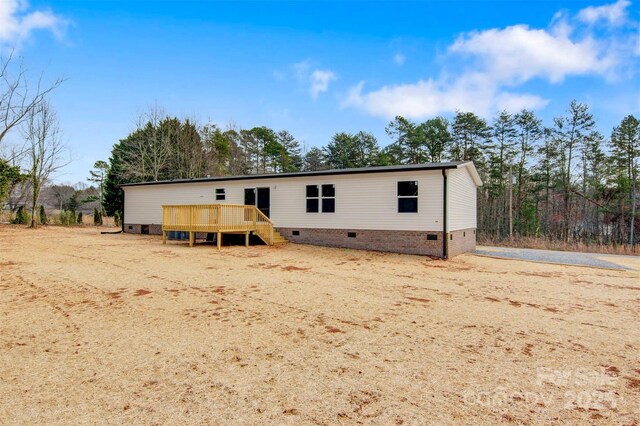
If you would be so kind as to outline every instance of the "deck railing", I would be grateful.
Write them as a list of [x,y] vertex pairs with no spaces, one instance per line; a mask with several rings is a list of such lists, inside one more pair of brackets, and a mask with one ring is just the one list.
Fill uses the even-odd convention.
[[248,205],[222,204],[204,204],[200,205],[163,205],[163,215],[162,228],[164,239],[168,231],[181,231],[190,232],[190,239],[194,238],[192,234],[196,232],[217,233],[247,233],[253,231],[269,245],[273,244],[274,238],[274,232],[273,223],[258,209],[254,206]]

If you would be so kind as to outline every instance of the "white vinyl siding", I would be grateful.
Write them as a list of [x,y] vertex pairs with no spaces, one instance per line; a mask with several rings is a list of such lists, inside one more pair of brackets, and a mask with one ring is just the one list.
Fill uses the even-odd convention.
[[476,207],[477,187],[467,167],[463,167],[456,169],[447,170],[447,196],[448,194],[447,207],[448,216],[447,225],[447,231],[453,231],[467,229],[477,227],[476,214]]
[[[442,231],[442,176],[440,170],[374,173],[238,180],[219,182],[194,182],[135,186],[125,187],[125,224],[160,224],[162,220],[162,204],[213,204],[217,203],[244,204],[244,188],[270,187],[271,193],[271,219],[276,227],[301,228],[403,230]],[[335,184],[336,212],[330,214],[306,213],[306,185],[318,185]],[[397,181],[419,181],[418,213],[412,214],[398,213]],[[226,196],[225,201],[216,201],[214,188],[224,185]],[[475,201],[475,184],[471,183]]]

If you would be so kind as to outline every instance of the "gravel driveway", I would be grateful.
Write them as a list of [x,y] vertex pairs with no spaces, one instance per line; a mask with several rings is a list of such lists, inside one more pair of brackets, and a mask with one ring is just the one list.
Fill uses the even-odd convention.
[[561,264],[598,267],[621,270],[640,270],[629,265],[637,262],[640,266],[640,257],[634,256],[614,255],[590,253],[531,249],[485,246],[477,246],[475,254],[509,259],[513,259]]

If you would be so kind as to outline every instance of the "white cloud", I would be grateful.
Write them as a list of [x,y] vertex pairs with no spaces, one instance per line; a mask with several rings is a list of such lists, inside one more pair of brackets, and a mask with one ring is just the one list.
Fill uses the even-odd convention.
[[[388,85],[366,92],[363,81],[352,87],[341,107],[357,107],[372,115],[389,118],[400,115],[416,119],[462,110],[472,111],[482,115],[488,115],[503,109],[517,111],[523,108],[536,109],[545,107],[549,101],[535,95],[521,92],[518,88],[524,84],[535,79],[557,84],[572,76],[599,76],[608,79],[614,78],[636,48],[624,42],[624,35],[615,33],[599,34],[590,27],[576,27],[584,18],[575,19],[558,12],[547,29],[535,29],[523,24],[462,34],[447,50],[446,59],[451,61],[451,68],[457,70],[449,76],[443,68],[442,76],[422,79],[414,83]],[[607,7],[622,10],[617,12],[598,8],[595,12],[585,12],[588,8],[578,12],[599,19],[605,15],[609,22],[618,22],[625,17],[626,0],[621,0]]]
[[416,83],[386,86],[368,93],[363,93],[364,83],[363,81],[352,87],[341,107],[356,107],[364,110],[371,115],[390,119],[398,114],[411,119],[419,119],[445,113],[453,113],[457,110],[473,111],[483,115],[489,114],[496,110],[506,109],[512,111],[518,111],[524,108],[536,109],[544,106],[549,102],[535,95],[513,93],[501,91],[483,74],[478,73],[463,76],[449,83],[433,80],[421,80]]
[[402,53],[396,53],[394,56],[394,61],[396,65],[401,66],[405,64],[406,58]]
[[336,76],[334,72],[330,70],[324,70],[316,69],[311,73],[310,78],[311,85],[310,86],[310,92],[312,99],[316,100],[319,94],[327,91],[329,87],[331,81],[335,80]]
[[504,110],[511,111],[520,111],[524,109],[531,110],[541,109],[547,105],[549,101],[536,95],[521,93],[500,92],[495,98],[495,103],[494,110],[500,111]]
[[614,26],[621,25],[626,21],[627,15],[627,9],[631,3],[629,0],[618,0],[617,2],[610,4],[599,6],[592,6],[582,9],[578,14],[578,19],[585,23],[592,24],[602,21]]
[[617,61],[614,55],[608,53],[604,45],[589,37],[574,41],[570,37],[566,28],[556,32],[540,29],[532,29],[525,25],[518,25],[500,29],[493,29],[463,35],[449,48],[449,52],[472,56],[485,70],[504,83],[521,83],[536,77],[543,77],[554,83],[561,82],[567,75],[605,74],[614,70]]
[[19,43],[33,32],[37,30],[50,30],[55,36],[60,37],[66,26],[66,22],[60,17],[47,10],[43,10],[29,11],[29,6],[27,0],[0,0],[0,44],[11,45],[15,45]]
[[337,78],[336,74],[332,70],[324,69],[314,68],[310,60],[305,60],[293,64],[290,66],[291,72],[299,84],[303,85],[310,95],[313,100],[316,100],[320,94],[328,91],[330,83]]

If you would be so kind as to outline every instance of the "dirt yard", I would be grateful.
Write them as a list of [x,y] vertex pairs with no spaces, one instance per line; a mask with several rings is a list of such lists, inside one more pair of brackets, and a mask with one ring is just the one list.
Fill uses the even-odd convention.
[[0,225],[0,424],[65,424],[98,423],[121,424],[422,424],[563,424],[590,423],[638,425],[640,418],[640,273],[542,264],[464,255],[447,262],[420,257],[287,244],[282,247],[225,247],[218,253],[211,245],[163,244],[158,236],[102,235],[94,228],[50,228],[35,230]]

